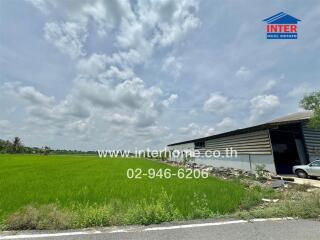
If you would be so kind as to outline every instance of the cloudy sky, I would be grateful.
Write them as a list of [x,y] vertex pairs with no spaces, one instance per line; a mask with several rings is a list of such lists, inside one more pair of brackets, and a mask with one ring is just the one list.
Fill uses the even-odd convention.
[[[93,150],[100,148],[109,149],[157,148],[176,141],[204,136],[263,122],[280,116],[299,111],[298,101],[305,93],[320,89],[320,1],[245,0],[241,1],[225,0],[209,0],[205,1],[191,0],[137,0],[131,1],[73,0],[0,0],[0,138],[5,140],[19,135],[27,146],[49,145],[54,148]],[[266,40],[265,25],[261,20],[282,11],[302,20],[298,27],[298,40]]]

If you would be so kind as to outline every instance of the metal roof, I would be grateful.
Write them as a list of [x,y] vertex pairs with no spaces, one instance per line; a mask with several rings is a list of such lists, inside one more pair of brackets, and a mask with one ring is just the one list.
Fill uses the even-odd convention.
[[273,120],[262,124],[249,127],[235,130],[205,137],[189,140],[170,144],[167,146],[172,146],[181,144],[190,143],[197,141],[205,141],[211,139],[219,138],[229,136],[245,133],[255,131],[269,129],[276,127],[280,125],[290,124],[302,122],[307,121],[311,118],[313,112],[309,111],[303,111],[295,113],[282,117]]
[[275,119],[269,122],[270,123],[283,123],[293,121],[298,121],[307,120],[311,118],[312,116],[312,111],[301,111],[303,112],[299,112],[295,113],[282,117]]

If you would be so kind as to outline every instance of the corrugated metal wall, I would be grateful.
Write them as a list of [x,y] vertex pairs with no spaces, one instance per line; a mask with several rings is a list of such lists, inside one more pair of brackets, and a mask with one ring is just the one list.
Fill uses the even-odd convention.
[[309,160],[312,161],[319,157],[320,157],[320,130],[316,130],[308,128],[305,123],[303,127],[303,132],[306,146],[309,157]]
[[271,143],[268,130],[263,130],[254,132],[242,134],[226,137],[208,140],[205,143],[205,150],[217,150],[224,154],[226,148],[232,148],[237,151],[238,154],[272,154],[272,150]]

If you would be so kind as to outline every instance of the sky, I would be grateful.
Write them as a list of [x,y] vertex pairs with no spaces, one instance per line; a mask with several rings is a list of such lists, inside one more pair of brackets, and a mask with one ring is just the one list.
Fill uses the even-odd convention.
[[[0,0],[0,139],[11,139],[15,136],[21,137],[25,145],[39,147],[47,145],[53,148],[86,150],[109,149],[152,149],[161,148],[171,143],[215,134],[260,123],[301,110],[298,103],[304,95],[320,88],[320,1],[234,0],[148,0],[121,1],[83,0]],[[285,12],[299,19],[297,40],[267,40],[264,19],[280,12]]]

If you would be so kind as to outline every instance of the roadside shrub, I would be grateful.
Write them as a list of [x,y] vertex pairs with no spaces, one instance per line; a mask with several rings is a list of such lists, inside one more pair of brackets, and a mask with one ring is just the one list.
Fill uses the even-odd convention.
[[264,180],[266,179],[265,174],[266,170],[265,169],[266,166],[263,164],[259,165],[261,164],[257,164],[255,170],[256,179],[262,181],[260,180]]
[[293,217],[310,218],[315,218],[320,217],[320,192],[315,192],[313,193],[306,193],[308,194],[302,193],[294,193],[296,194],[291,197],[292,200],[290,200],[284,201],[280,209],[286,214],[289,216]]
[[282,217],[289,217],[312,218],[319,218],[320,214],[320,192],[306,193],[301,192],[297,192],[292,195],[286,196],[284,200],[278,202],[262,208],[260,207],[245,212],[243,211],[239,212],[235,215],[242,218],[259,218]]
[[293,184],[292,183],[291,188],[299,192],[307,192],[307,190],[312,188],[312,186],[308,184]]
[[115,201],[109,204],[100,205],[96,204],[88,205],[90,204],[82,205],[78,204],[72,206],[72,212],[74,213],[73,222],[73,227],[78,228],[90,227],[95,226],[106,226],[119,225],[123,223],[119,215],[120,209],[120,203]]
[[244,210],[248,210],[258,205],[262,202],[262,198],[279,198],[280,196],[280,194],[272,189],[273,188],[268,188],[264,187],[254,184],[251,185],[246,188],[250,189],[250,194],[247,194],[243,200],[241,202],[239,209]]
[[148,202],[144,200],[132,206],[125,215],[125,224],[140,224],[147,225],[176,220],[182,218],[181,214],[177,208],[175,208],[171,198],[164,190],[159,195],[158,199],[156,201]]
[[58,209],[56,205],[51,204],[49,205],[43,205],[37,208],[30,206],[25,207],[19,211],[9,216],[5,222],[5,228],[8,230],[29,230],[34,229],[38,230],[47,229],[65,229],[70,228],[72,219],[71,213],[63,212]]
[[213,214],[209,207],[209,206],[206,194],[201,195],[197,193],[194,193],[194,195],[193,199],[190,203],[192,211],[191,212],[187,217],[189,219],[194,219],[207,218],[213,216]]

